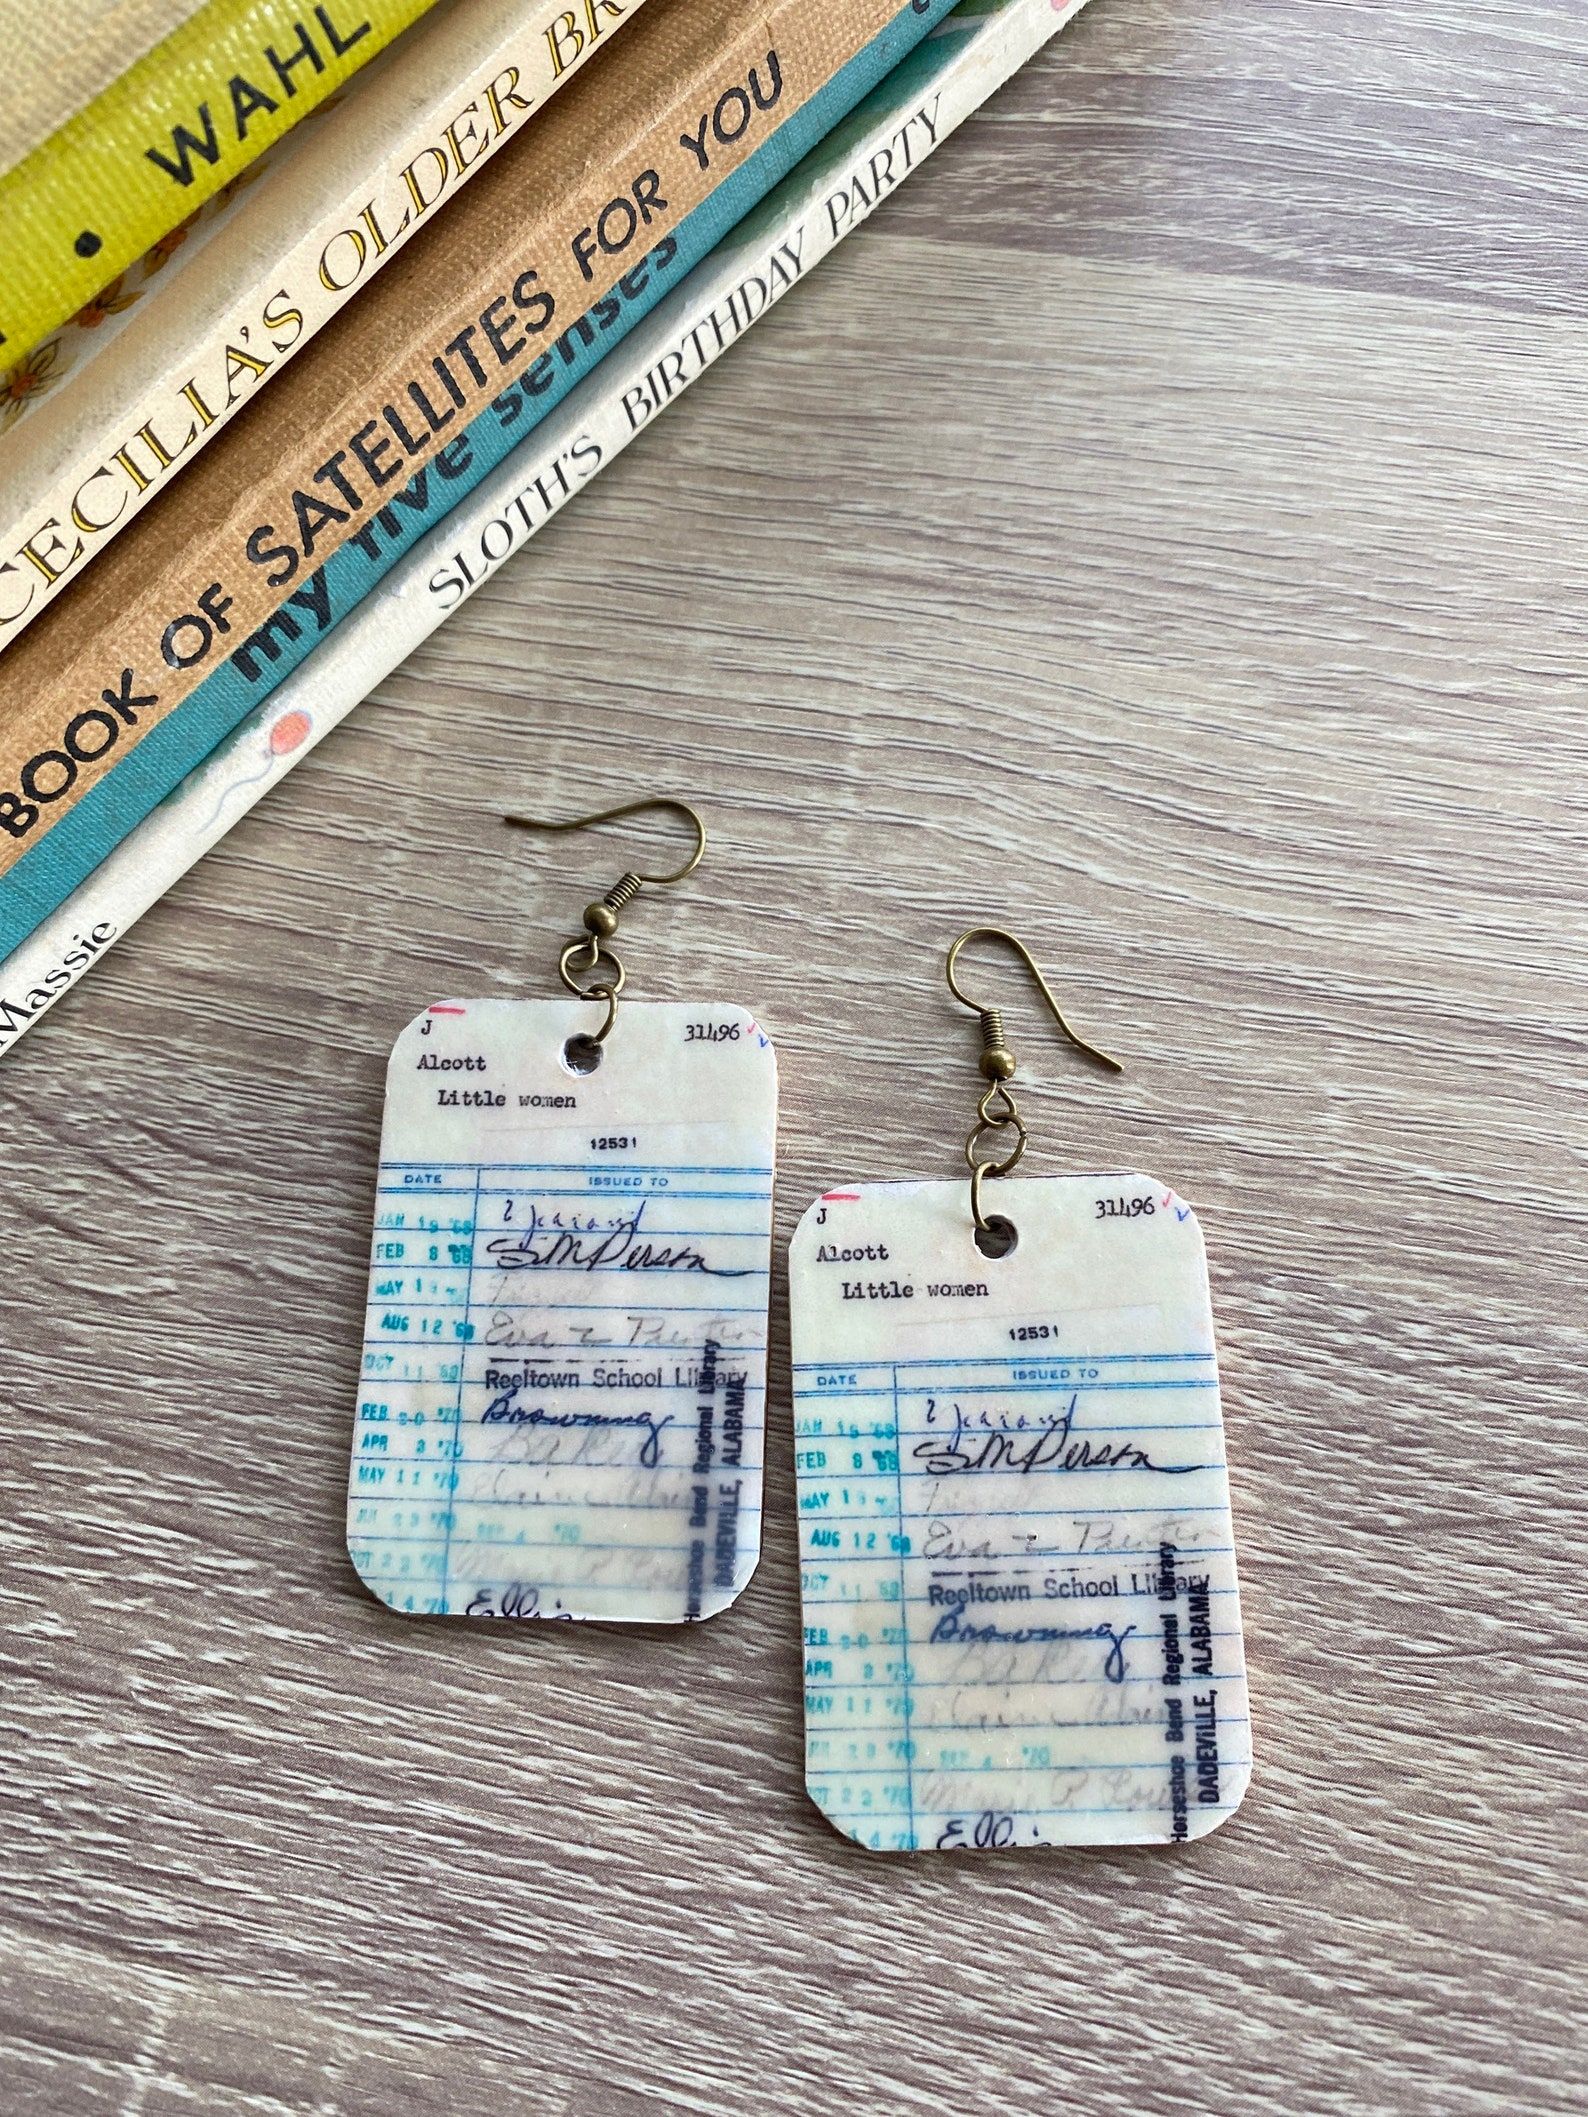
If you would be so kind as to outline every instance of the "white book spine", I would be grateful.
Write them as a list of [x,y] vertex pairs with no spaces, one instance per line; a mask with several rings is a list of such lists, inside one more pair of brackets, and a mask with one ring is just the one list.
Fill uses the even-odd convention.
[[622,13],[570,11],[566,0],[458,0],[420,23],[301,131],[283,138],[260,174],[210,226],[179,272],[123,317],[113,341],[34,408],[0,443],[0,651],[12,642],[190,462],[196,454],[550,98],[645,2],[618,0]]
[[460,506],[437,526],[333,632],[307,663],[275,690],[0,967],[0,1056],[6,1051],[246,812],[587,481],[861,221],[948,135],[1084,5],[1086,0],[976,0],[973,34],[953,15],[921,48],[944,56],[930,72],[911,67],[908,97],[886,81],[831,140],[813,152],[752,217],[754,235],[730,237]]

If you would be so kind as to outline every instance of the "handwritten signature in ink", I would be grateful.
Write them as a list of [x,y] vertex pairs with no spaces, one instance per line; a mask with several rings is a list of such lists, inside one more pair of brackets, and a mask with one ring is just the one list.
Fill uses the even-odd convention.
[[993,1622],[968,1621],[958,1607],[947,1610],[939,1617],[930,1634],[931,1643],[953,1643],[971,1645],[1021,1645],[1093,1640],[1108,1643],[1103,1669],[1107,1682],[1121,1684],[1127,1675],[1125,1644],[1137,1631],[1135,1624],[1121,1628],[1105,1623],[1077,1628],[1037,1624],[1007,1629]]
[[1064,1471],[1117,1468],[1139,1469],[1169,1474],[1183,1474],[1198,1466],[1160,1463],[1132,1442],[1100,1442],[1072,1437],[1078,1400],[1073,1394],[1065,1411],[1036,1429],[979,1431],[969,1427],[957,1406],[953,1433],[946,1438],[930,1437],[916,1444],[911,1453],[931,1475],[940,1477],[962,1472],[1009,1470],[1022,1475],[1045,1469]]
[[572,1613],[559,1609],[548,1610],[541,1607],[539,1587],[511,1582],[496,1597],[487,1589],[478,1590],[466,1607],[464,1615],[472,1617],[487,1617],[513,1620],[538,1619],[545,1621],[570,1621]]
[[728,1277],[747,1276],[746,1271],[710,1264],[702,1250],[685,1241],[649,1241],[640,1234],[645,1205],[641,1202],[633,1211],[603,1227],[547,1227],[533,1206],[528,1225],[492,1238],[485,1246],[488,1254],[502,1271],[538,1269],[584,1271],[614,1268],[632,1272],[677,1271]]
[[675,1421],[670,1413],[658,1419],[650,1411],[627,1414],[550,1410],[542,1406],[526,1406],[515,1401],[523,1384],[516,1379],[486,1407],[481,1416],[481,1425],[501,1425],[515,1428],[594,1429],[639,1429],[645,1434],[638,1460],[643,1467],[655,1468],[660,1459],[662,1435]]

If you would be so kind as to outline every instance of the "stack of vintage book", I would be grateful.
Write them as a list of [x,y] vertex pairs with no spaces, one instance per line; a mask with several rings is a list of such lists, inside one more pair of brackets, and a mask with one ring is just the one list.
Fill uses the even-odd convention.
[[1073,14],[1076,0],[477,0],[83,0],[52,15],[0,0],[10,79],[0,130],[0,416],[0,1051],[6,1050],[264,792]]

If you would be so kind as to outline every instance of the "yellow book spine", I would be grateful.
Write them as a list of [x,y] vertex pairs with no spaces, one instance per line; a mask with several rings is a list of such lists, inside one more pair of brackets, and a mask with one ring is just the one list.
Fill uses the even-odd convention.
[[206,0],[205,6],[0,179],[0,363],[14,359],[84,306],[101,287],[191,213],[334,91],[432,4],[432,0]]

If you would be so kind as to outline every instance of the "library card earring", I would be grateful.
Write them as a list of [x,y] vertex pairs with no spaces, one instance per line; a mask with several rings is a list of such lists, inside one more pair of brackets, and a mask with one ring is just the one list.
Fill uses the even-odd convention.
[[971,1181],[855,1183],[830,1190],[805,1213],[790,1248],[790,1294],[806,1657],[807,1787],[832,1824],[865,1846],[896,1851],[1165,1842],[1203,1836],[1239,1805],[1250,1775],[1246,1684],[1211,1314],[1202,1239],[1191,1211],[1165,1184],[1135,1173],[1011,1179],[1028,1137],[1009,1085],[1017,1069],[999,1013],[966,995],[957,968],[965,944],[983,938],[1015,950],[1069,1041],[1104,1067],[1122,1070],[1073,1031],[1028,950],[1000,928],[972,928],[948,951],[948,986],[981,1019],[983,1092],[966,1146]]
[[719,1001],[633,1002],[612,944],[623,909],[646,887],[681,883],[704,855],[706,828],[690,805],[670,797],[637,801],[567,825],[506,818],[524,829],[570,831],[660,808],[689,821],[694,851],[673,873],[624,875],[585,915],[557,964],[568,999],[452,999],[431,1004],[399,1035],[389,1062],[363,1365],[349,1486],[347,1543],[356,1570],[375,1595],[399,1611],[448,1616],[682,1622],[716,1615],[742,1592],[759,1558],[766,1346],[777,1078],[772,1045],[747,1011]]

